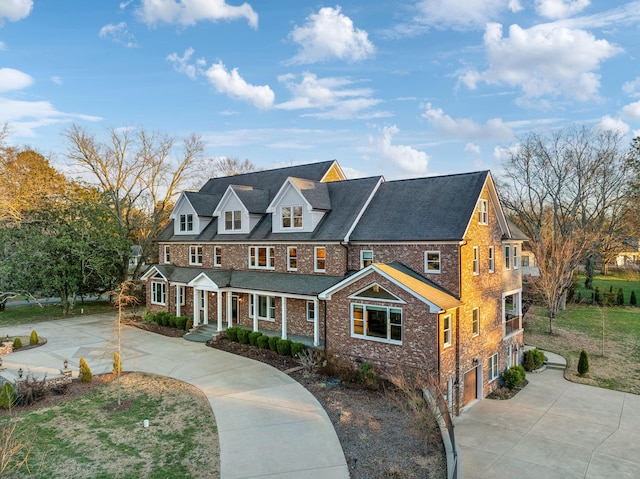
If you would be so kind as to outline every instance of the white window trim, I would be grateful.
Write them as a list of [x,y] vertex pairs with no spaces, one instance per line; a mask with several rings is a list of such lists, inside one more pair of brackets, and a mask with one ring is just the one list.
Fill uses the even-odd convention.
[[370,260],[372,264],[374,261],[374,254],[373,250],[361,250],[360,253],[360,269],[362,269],[366,266],[364,264],[365,260],[364,255],[366,253],[370,253],[371,258]]
[[[442,265],[441,263],[442,259],[441,256],[441,252],[436,250],[430,250],[424,252],[424,269],[425,273],[434,274],[440,274],[442,269]],[[438,269],[436,270],[432,270],[428,269],[428,255],[430,254],[437,254],[438,256]]]
[[[297,271],[298,269],[297,262],[298,264],[298,248],[295,246],[291,246],[287,247],[287,270],[290,271]],[[294,258],[290,255],[292,250],[295,250],[296,253],[295,258],[296,262],[296,266],[294,267],[291,266],[291,259]]]
[[183,285],[177,285],[176,287],[178,291],[179,303],[180,306],[185,306],[186,304],[186,287]]
[[515,270],[519,269],[519,253],[517,244],[512,246],[513,256],[513,269]]
[[[315,247],[314,248],[314,272],[326,272],[327,252],[327,248],[323,246],[317,246]],[[318,251],[321,251],[319,250],[324,250],[324,259],[323,257],[324,264],[324,268],[319,268],[318,266],[318,262],[320,258],[318,256]]]
[[[189,249],[189,265],[196,265],[201,266],[203,263],[203,246],[199,246],[191,245]],[[200,257],[200,262],[197,262],[198,256]],[[198,248],[200,252],[198,255]]]
[[512,260],[511,255],[511,245],[505,245],[504,248],[504,266],[506,270],[510,270],[511,268],[511,264]]
[[489,262],[488,269],[490,273],[494,273],[495,271],[495,248],[491,245],[489,248]]
[[217,245],[213,247],[213,253],[214,267],[222,267],[222,247],[218,245]]
[[481,198],[478,202],[478,224],[483,225],[488,225],[488,201]]
[[[160,305],[166,305],[166,283],[157,281],[151,281],[151,288],[152,292],[151,297],[151,304]],[[157,297],[160,296],[160,298]]]
[[[363,331],[366,331],[366,310],[367,306],[375,306],[364,303],[351,303],[350,310],[351,333],[351,337],[371,341],[397,345],[402,345],[402,339],[398,340],[390,339],[391,332],[390,313],[390,309],[399,310],[401,319],[400,327],[401,337],[404,337],[404,316],[402,308],[394,307],[386,307],[387,311],[387,325],[388,339],[365,335],[365,333],[356,335],[354,325],[354,308],[358,306],[363,308]],[[382,308],[376,305],[375,308]]]
[[[182,232],[189,232],[193,231],[194,220],[193,219],[193,214],[189,214],[185,213],[186,214],[181,214],[179,217],[179,231]],[[184,229],[183,227],[184,224]]]
[[308,322],[314,322],[316,317],[317,313],[315,310],[315,301],[311,300],[307,300],[309,301],[306,301],[306,318]]
[[[224,213],[224,219],[223,217],[224,225],[224,231],[242,231],[242,210],[225,210]],[[231,228],[227,228],[227,213],[231,213]],[[239,227],[236,227],[236,223],[237,219],[236,216],[236,212],[239,217]]]
[[171,263],[170,258],[170,245],[164,245],[164,252],[163,250],[164,262],[165,264],[169,264]]
[[[446,314],[442,316],[443,326],[443,347],[446,348],[451,346],[452,344],[452,314]],[[449,327],[445,329],[445,320],[448,316],[449,320]],[[449,332],[448,337],[449,335],[449,341],[446,341],[447,331]]]
[[473,256],[474,254],[472,266],[473,274],[473,275],[477,276],[480,272],[480,264],[479,251],[479,247],[474,245],[473,250]]
[[499,375],[499,368],[498,363],[499,357],[498,353],[497,353],[489,357],[488,364],[488,383],[498,379]]
[[[258,314],[257,319],[259,320],[266,321],[275,322],[275,296],[263,295],[254,295],[258,301],[262,298],[266,298],[267,304],[267,316],[259,316],[259,307],[256,312],[256,306],[253,302],[254,294],[249,294],[249,299],[250,297],[249,306],[250,317],[254,318],[254,314]],[[273,314],[273,316],[270,315]]]
[[[248,267],[252,269],[275,270],[275,247],[271,246],[249,246],[248,251]],[[263,248],[266,249],[266,266],[261,266],[258,264],[259,254],[259,250]],[[255,252],[252,255],[252,250]]]
[[[303,205],[284,205],[280,207],[280,226],[282,230],[302,230],[304,226],[304,209]],[[289,221],[290,219],[290,226],[285,226],[284,223],[285,218],[284,211],[285,207],[290,209]],[[300,208],[301,213],[299,217],[301,222],[300,226],[295,226],[295,218],[296,220],[295,212],[295,208]]]
[[[480,335],[480,309],[481,308],[477,307],[472,309],[472,337],[476,337]],[[475,326],[477,323],[477,331],[475,330]],[[474,315],[477,319],[477,322],[474,318]]]

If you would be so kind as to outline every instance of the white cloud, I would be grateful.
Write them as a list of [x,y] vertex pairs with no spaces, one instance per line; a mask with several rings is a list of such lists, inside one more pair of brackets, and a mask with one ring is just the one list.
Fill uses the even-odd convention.
[[258,86],[252,85],[246,82],[239,74],[237,67],[229,72],[221,61],[210,66],[204,73],[205,75],[218,92],[224,93],[232,97],[238,98],[252,103],[256,108],[263,109],[267,109],[272,107],[275,99],[274,93],[268,85]]
[[59,86],[63,85],[63,79],[59,76],[52,76],[51,79],[51,81],[55,84]]
[[249,4],[245,3],[239,6],[228,5],[224,0],[142,0],[142,5],[137,11],[137,15],[141,20],[149,25],[154,25],[161,22],[186,26],[193,26],[199,21],[208,20],[214,22],[220,20],[233,20],[245,18],[251,27],[258,28],[258,15]]
[[422,114],[436,130],[438,134],[453,138],[481,140],[492,138],[503,139],[511,139],[513,136],[513,130],[499,118],[490,119],[484,124],[479,124],[470,119],[465,118],[461,119],[455,119],[445,114],[441,108],[435,108],[429,103],[425,105],[425,112]]
[[[494,21],[504,12],[508,10],[515,12],[522,10],[520,2],[516,0],[423,0],[416,5],[418,12],[413,21],[417,25],[439,29],[469,30],[483,28],[487,22]],[[404,26],[410,30],[412,26]]]
[[626,105],[622,108],[620,114],[621,118],[631,121],[640,121],[640,101],[638,101],[633,103]]
[[31,12],[33,5],[33,0],[2,0],[0,3],[0,26],[2,26],[5,18],[10,21],[17,21],[27,17]]
[[551,19],[558,19],[570,17],[581,11],[590,5],[590,0],[535,0],[535,8],[537,13],[542,16]]
[[21,71],[10,68],[0,68],[0,92],[3,92],[15,90],[20,90],[28,87],[33,84],[33,80],[31,76]]
[[622,88],[625,93],[630,96],[634,97],[640,95],[640,76],[633,79],[635,80],[629,81],[624,83]]
[[515,24],[509,28],[509,37],[502,37],[502,25],[495,23],[486,25],[484,40],[490,64],[489,69],[483,72],[469,71],[459,77],[459,81],[474,90],[481,81],[491,84],[504,84],[521,88],[526,98],[539,98],[547,95],[556,96],[563,94],[584,102],[597,97],[600,84],[600,76],[595,73],[601,63],[621,52],[620,48],[605,40],[598,40],[588,31],[565,28],[552,24],[542,24],[526,30]]
[[501,163],[505,162],[518,152],[520,145],[512,145],[514,146],[507,147],[495,146],[493,154],[494,159]]
[[425,153],[405,145],[392,145],[393,136],[399,132],[399,129],[394,125],[385,127],[381,131],[382,135],[379,137],[369,136],[369,142],[375,152],[380,156],[390,161],[398,168],[407,173],[418,175],[422,175],[426,173],[429,160],[429,156]]
[[481,149],[479,145],[478,145],[474,143],[470,142],[465,145],[464,151],[469,152],[476,153],[474,154],[479,154],[481,153]]
[[321,8],[318,13],[309,15],[305,24],[301,27],[296,26],[289,36],[294,41],[300,45],[300,51],[292,58],[291,62],[303,64],[319,62],[336,58],[341,60],[352,61],[358,61],[363,60],[373,55],[375,51],[374,45],[369,41],[367,32],[363,30],[354,28],[353,20],[341,13],[341,9],[338,5],[335,9],[330,7]]
[[319,78],[314,74],[305,71],[299,81],[297,76],[292,74],[282,75],[278,78],[289,90],[292,94],[291,100],[278,104],[276,108],[284,110],[296,110],[309,109],[323,110],[318,113],[309,113],[308,116],[326,119],[349,119],[358,118],[363,119],[389,116],[387,112],[373,111],[369,110],[382,101],[373,97],[373,90],[369,88],[360,88],[354,87],[355,81],[344,77],[335,77]]
[[172,62],[174,68],[177,72],[186,74],[189,78],[194,79],[196,78],[197,68],[196,70],[196,65],[188,63],[195,51],[193,48],[189,47],[184,53],[181,58],[176,52],[172,53],[166,57],[166,60]]
[[620,119],[614,118],[608,115],[604,115],[601,119],[597,126],[601,130],[611,130],[618,131],[620,134],[625,135],[629,132],[630,126]]
[[108,39],[117,44],[122,45],[128,48],[134,48],[138,46],[134,35],[127,30],[127,24],[123,21],[116,25],[112,24],[108,24],[102,27],[99,32],[100,38]]

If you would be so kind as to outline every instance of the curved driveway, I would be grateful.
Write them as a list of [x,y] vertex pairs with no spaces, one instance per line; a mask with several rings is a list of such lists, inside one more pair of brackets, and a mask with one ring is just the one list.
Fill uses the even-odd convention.
[[[265,364],[177,338],[170,338],[126,326],[121,329],[122,358],[124,370],[155,373],[187,382],[199,388],[208,398],[214,412],[219,434],[221,479],[252,478],[276,478],[337,479],[349,477],[345,457],[334,429],[324,409],[310,393],[289,376]],[[116,342],[116,322],[113,315],[106,314],[27,325],[0,328],[0,337],[28,334],[33,328],[49,342],[41,347],[4,356],[4,376],[21,367],[39,377],[46,372],[58,372],[66,358],[76,374],[80,357],[84,357],[95,374],[111,371]],[[162,418],[149,418],[152,425]]]
[[530,383],[513,398],[507,401],[481,400],[455,421],[456,438],[460,446],[465,479],[492,478],[519,479],[616,478],[640,478],[640,396],[565,381],[562,370],[548,369],[540,373],[526,375]]

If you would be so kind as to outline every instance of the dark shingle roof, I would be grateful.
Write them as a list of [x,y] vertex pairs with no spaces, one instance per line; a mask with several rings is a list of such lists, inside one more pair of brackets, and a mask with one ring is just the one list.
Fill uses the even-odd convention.
[[212,216],[215,206],[220,201],[221,197],[220,195],[216,195],[204,194],[199,192],[195,192],[187,191],[185,195],[191,204],[194,208],[198,216]]
[[292,184],[296,186],[303,196],[314,209],[325,210],[331,210],[331,203],[328,190],[328,184],[316,181],[312,181],[299,178],[291,178]]
[[267,208],[269,204],[269,190],[255,189],[251,187],[239,185],[229,185],[250,213],[254,213],[265,214]]
[[443,240],[462,240],[489,172],[483,171],[471,173],[395,181],[383,183],[350,237],[350,241],[420,241]]

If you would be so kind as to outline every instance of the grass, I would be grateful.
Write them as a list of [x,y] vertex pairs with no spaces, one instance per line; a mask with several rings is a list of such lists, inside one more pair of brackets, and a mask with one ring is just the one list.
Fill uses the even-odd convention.
[[[571,305],[553,321],[553,334],[549,334],[549,321],[543,308],[533,307],[525,315],[525,343],[559,354],[567,359],[567,369],[564,376],[573,381],[590,384],[605,388],[640,394],[640,308],[632,307],[605,307],[578,305]],[[589,354],[590,373],[585,379],[577,375],[577,366],[581,348]]]
[[595,275],[593,283],[594,290],[588,290],[584,287],[585,281],[584,275],[578,275],[576,278],[576,284],[575,295],[580,298],[582,302],[591,303],[592,294],[597,286],[601,293],[608,293],[612,288],[615,301],[618,289],[622,289],[624,297],[624,304],[629,305],[631,294],[634,290],[638,300],[638,305],[640,305],[640,273],[635,271],[625,270],[618,270],[612,269],[608,275]]
[[[5,326],[9,326],[64,319],[61,305],[57,304],[46,304],[41,307],[36,304],[31,305],[6,307],[5,310],[0,312],[0,325]],[[74,309],[74,315],[80,315],[82,310],[82,314],[86,315],[91,314],[96,314],[115,311],[114,307],[107,301],[89,301],[82,303],[77,303]]]
[[[53,406],[25,413],[0,418],[0,426],[4,431],[12,424],[16,424],[21,438],[30,445],[29,470],[24,467],[2,477],[63,478],[139,478],[166,479],[178,477],[201,478],[219,478],[219,451],[216,425],[210,406],[205,396],[194,387],[172,379],[145,374],[134,373],[121,376],[123,408],[117,408],[117,395],[116,380],[98,387],[91,392],[70,400],[64,400]],[[141,426],[144,419],[151,421],[148,429]]]

